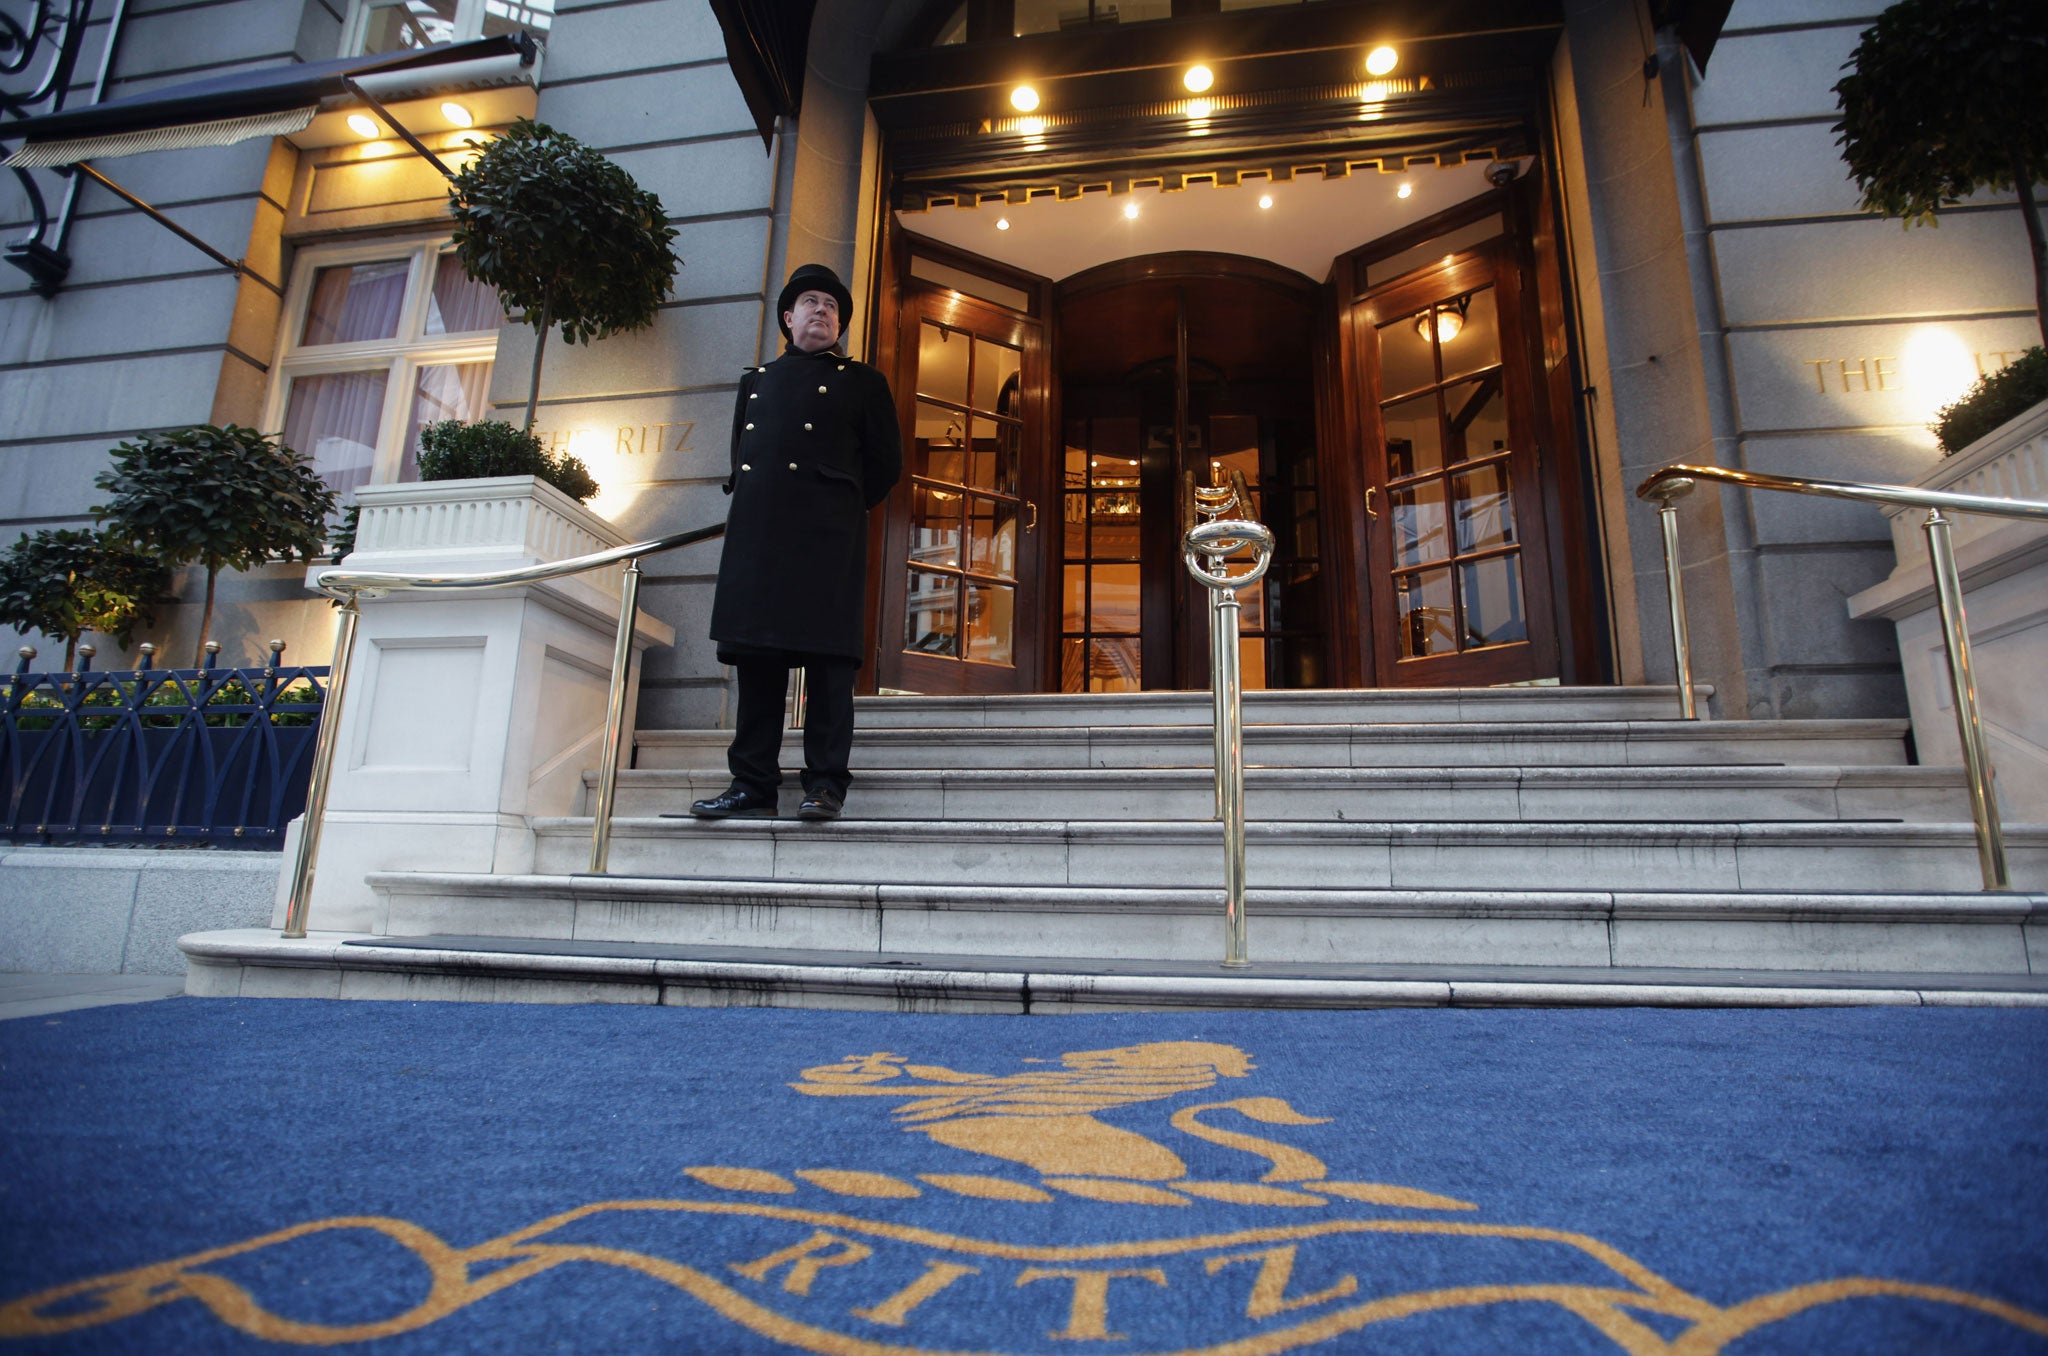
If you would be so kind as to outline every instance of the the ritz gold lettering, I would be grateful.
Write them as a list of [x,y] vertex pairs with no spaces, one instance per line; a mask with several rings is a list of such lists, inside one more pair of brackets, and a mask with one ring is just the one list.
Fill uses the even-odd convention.
[[[1136,1265],[1121,1267],[1065,1266],[1023,1266],[1007,1277],[988,1278],[1003,1286],[1045,1288],[1054,1299],[1046,1317],[1063,1324],[1045,1331],[1054,1340],[1119,1342],[1130,1339],[1110,1325],[1111,1296],[1128,1285],[1172,1289],[1167,1270],[1157,1266]],[[1323,1288],[1301,1293],[1294,1277],[1298,1245],[1288,1244],[1208,1255],[1198,1271],[1184,1271],[1182,1282],[1206,1287],[1229,1282],[1218,1278],[1237,1268],[1248,1268],[1241,1283],[1246,1319],[1260,1320],[1313,1308],[1354,1296],[1360,1287],[1356,1276],[1345,1273]],[[874,1255],[873,1247],[820,1228],[806,1240],[754,1260],[730,1265],[730,1271],[762,1285],[774,1285],[779,1273],[780,1289],[789,1294],[808,1298],[822,1272],[856,1266]],[[929,1259],[922,1275],[896,1292],[850,1310],[852,1316],[886,1327],[906,1327],[918,1307],[963,1279],[984,1274],[981,1267]]]
[[[636,456],[648,453],[688,451],[695,421],[675,421],[636,426],[616,426],[612,451],[617,455]],[[589,440],[600,438],[602,431],[594,428],[540,432],[550,453],[561,454],[589,450]]]
[[[1802,360],[1812,371],[1818,393],[1827,394],[1835,390],[1846,395],[1907,390],[1907,384],[1896,356],[1877,356]],[[2003,368],[2017,355],[2017,351],[1988,351],[1972,354],[1979,377]]]

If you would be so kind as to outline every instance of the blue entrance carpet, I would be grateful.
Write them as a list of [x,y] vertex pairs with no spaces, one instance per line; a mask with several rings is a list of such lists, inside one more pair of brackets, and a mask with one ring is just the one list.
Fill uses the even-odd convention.
[[307,1345],[370,1352],[1228,1352],[2048,1352],[2048,1010],[1408,1011],[1017,1018],[720,1010],[181,999],[0,1023],[0,1352],[270,1352]]

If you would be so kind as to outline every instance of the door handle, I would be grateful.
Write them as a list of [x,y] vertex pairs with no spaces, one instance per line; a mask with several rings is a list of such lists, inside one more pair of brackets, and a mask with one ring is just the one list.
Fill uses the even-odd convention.
[[1029,512],[1029,517],[1024,529],[1027,533],[1036,530],[1038,523],[1038,508],[1035,501],[1027,500],[1023,503]]
[[1367,486],[1364,493],[1364,505],[1365,511],[1369,518],[1376,519],[1380,516],[1372,506],[1372,498],[1379,487],[1375,486]]

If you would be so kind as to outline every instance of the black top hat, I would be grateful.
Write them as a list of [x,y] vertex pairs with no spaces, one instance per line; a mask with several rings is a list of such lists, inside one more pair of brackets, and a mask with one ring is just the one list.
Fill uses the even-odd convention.
[[800,266],[789,277],[778,298],[776,312],[779,327],[786,341],[794,341],[784,317],[791,310],[797,297],[808,291],[823,291],[834,297],[838,304],[841,333],[850,325],[852,313],[852,296],[834,271],[825,265],[812,263]]

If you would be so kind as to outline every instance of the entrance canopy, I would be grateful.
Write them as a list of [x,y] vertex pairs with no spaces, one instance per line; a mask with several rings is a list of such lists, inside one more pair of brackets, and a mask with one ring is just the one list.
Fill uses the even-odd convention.
[[351,139],[340,126],[344,106],[361,102],[346,84],[351,79],[382,104],[397,105],[405,100],[504,91],[507,108],[481,107],[470,109],[478,125],[494,125],[532,111],[540,49],[530,35],[522,33],[427,47],[396,56],[389,53],[242,71],[8,124],[7,133],[27,140],[5,163],[8,168],[50,167],[159,150],[228,145],[255,137],[288,136],[303,148]]

